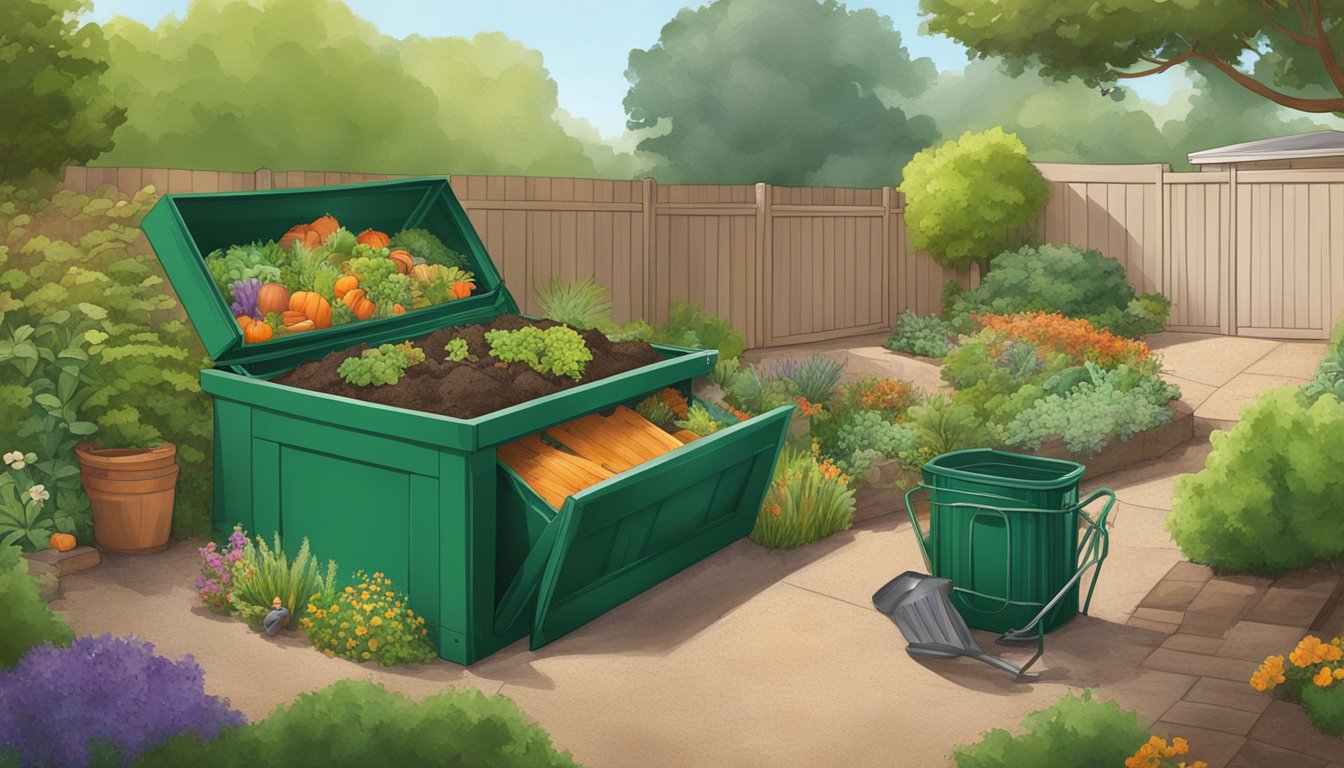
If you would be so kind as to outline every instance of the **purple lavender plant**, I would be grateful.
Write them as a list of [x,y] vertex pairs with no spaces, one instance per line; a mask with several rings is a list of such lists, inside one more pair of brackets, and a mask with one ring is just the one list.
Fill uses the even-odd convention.
[[135,639],[104,636],[78,638],[67,649],[44,645],[31,649],[15,667],[0,674],[0,750],[15,749],[23,765],[85,767],[90,760],[90,740],[104,740],[120,750],[122,759],[128,762],[172,736],[192,731],[203,740],[213,739],[223,727],[244,725],[242,714],[230,708],[228,700],[205,694],[202,670],[189,654],[176,662],[154,654],[152,644]]
[[235,281],[232,292],[233,302],[230,308],[236,318],[245,315],[258,319],[262,319],[257,304],[261,281],[256,278],[251,278],[245,281]]

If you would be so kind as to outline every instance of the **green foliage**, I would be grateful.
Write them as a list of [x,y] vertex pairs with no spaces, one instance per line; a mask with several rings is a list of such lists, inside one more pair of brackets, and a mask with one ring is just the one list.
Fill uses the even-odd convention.
[[473,357],[470,353],[468,342],[462,338],[456,338],[449,341],[445,346],[445,360],[449,362],[460,362]]
[[688,430],[703,437],[718,431],[723,426],[701,403],[694,403],[689,406],[687,419],[674,421],[675,426]]
[[718,349],[720,358],[738,358],[745,350],[745,340],[741,333],[735,330],[729,321],[706,314],[698,304],[675,301],[670,308],[668,320],[654,328],[647,340],[656,343],[706,349]]
[[952,347],[956,335],[950,323],[935,315],[921,317],[906,309],[898,318],[895,329],[884,345],[889,349],[922,356],[940,358],[946,356]]
[[313,596],[307,607],[308,615],[300,621],[313,645],[328,655],[350,659],[358,662],[375,661],[384,666],[392,666],[403,663],[427,663],[437,658],[427,639],[425,620],[408,607],[408,600],[383,573],[354,573],[352,584],[337,592],[326,590]]
[[631,52],[627,75],[632,85],[624,102],[632,128],[649,129],[671,122],[667,133],[643,139],[638,147],[666,159],[655,171],[660,180],[696,183],[754,183],[878,186],[888,184],[914,152],[930,143],[936,135],[932,120],[905,112],[895,104],[924,90],[936,74],[931,60],[911,58],[890,20],[874,11],[809,0],[722,0],[696,9],[685,9],[663,27],[656,45]]
[[274,243],[269,244],[257,242],[252,244],[231,246],[227,249],[218,249],[205,256],[206,266],[223,296],[230,298],[235,282],[256,278],[263,283],[281,281],[281,270],[277,263],[283,258],[283,254]]
[[112,66],[104,78],[111,92],[123,98],[130,117],[115,135],[116,147],[100,160],[111,165],[231,170],[339,168],[356,172],[420,174],[441,173],[593,177],[599,170],[585,152],[585,143],[567,134],[557,119],[556,83],[547,74],[540,53],[495,32],[467,38],[388,37],[344,4],[314,0],[256,3],[202,0],[152,29],[122,16],[105,24]]
[[612,307],[608,288],[590,277],[572,281],[553,280],[545,286],[536,288],[536,298],[546,318],[581,329],[604,327],[610,323]]
[[904,380],[892,378],[865,377],[841,386],[831,404],[831,408],[836,417],[862,410],[878,413],[886,420],[893,422],[903,419],[908,409],[916,399],[916,393],[910,384]]
[[1338,399],[1344,402],[1344,321],[1340,321],[1334,328],[1322,360],[1309,383],[1302,388],[1302,394],[1312,402],[1328,393]]
[[[635,412],[642,417],[654,424],[664,426],[673,423],[676,417],[672,410],[658,392],[649,396],[636,405]],[[688,409],[688,420],[690,414]]]
[[395,262],[388,258],[389,249],[374,249],[363,244],[354,246],[353,255],[346,265],[347,271],[359,279],[359,287],[366,292],[366,298],[377,306],[376,316],[383,317],[391,316],[394,304],[400,304],[404,307],[410,306],[412,298],[410,278],[399,273]]
[[714,367],[709,375],[710,381],[726,391],[740,371],[740,362],[738,358],[726,358],[721,356],[716,362]]
[[[211,766],[222,768],[285,768],[296,765],[448,765],[466,768],[576,768],[570,753],[557,751],[546,732],[525,717],[513,701],[501,695],[487,697],[475,688],[448,689],[425,698],[418,704],[369,681],[345,680],[315,692],[300,694],[294,702],[277,707],[264,720],[224,732],[207,746]],[[140,758],[136,768],[165,768],[200,763],[203,745],[192,736],[175,738]]]
[[836,360],[820,355],[812,355],[800,361],[789,358],[764,365],[759,370],[764,378],[786,381],[789,385],[788,391],[795,396],[800,396],[815,404],[826,404],[838,384],[845,366]]
[[986,272],[989,258],[1003,249],[1016,234],[1034,220],[1050,196],[1049,184],[1028,160],[1026,146],[1015,136],[997,127],[978,133],[965,133],[958,140],[920,151],[905,168],[900,189],[907,197],[905,214],[911,248],[928,251],[938,263],[961,270],[979,262],[982,275]]
[[1335,523],[1339,499],[1344,492],[1344,435],[1344,404],[1329,393],[1310,404],[1294,387],[1274,389],[1243,409],[1241,421],[1229,432],[1216,431],[1210,438],[1213,448],[1202,471],[1178,478],[1173,494],[1173,508],[1165,526],[1188,559],[1223,570],[1246,571],[1273,575],[1321,560],[1338,559],[1344,552],[1344,529]]
[[1171,306],[1171,302],[1158,293],[1137,297],[1121,264],[1095,250],[1082,250],[1070,245],[1025,246],[1016,251],[1006,251],[994,259],[993,268],[977,288],[961,293],[951,308],[953,314],[987,313],[1002,314],[1040,311],[1057,312],[1068,317],[1088,319],[1094,327],[1132,338],[1162,330]]
[[592,354],[582,336],[572,328],[562,325],[557,325],[544,330],[531,326],[512,331],[494,330],[486,332],[485,336],[491,347],[491,355],[506,363],[522,362],[539,372],[579,380],[592,358]]
[[847,479],[833,467],[819,465],[817,457],[810,452],[785,446],[777,462],[774,475],[750,538],[759,545],[775,549],[794,549],[851,527],[855,508],[854,491],[848,487]]
[[359,355],[347,357],[338,368],[337,372],[347,383],[357,386],[378,386],[393,385],[399,382],[411,364],[406,354],[395,346],[390,344],[383,344],[374,349],[365,349]]
[[407,250],[414,257],[424,259],[427,264],[436,264],[468,270],[469,264],[466,257],[448,247],[434,233],[422,228],[408,228],[395,233],[390,239],[390,248]]
[[725,394],[726,402],[738,410],[751,414],[763,413],[793,402],[798,395],[792,383],[787,379],[770,376],[751,366],[741,370],[733,377]]
[[827,419],[813,416],[812,432],[819,442],[822,454],[833,458],[836,465],[849,474],[856,477],[862,476],[873,462],[883,457],[892,458],[918,447],[919,437],[911,428],[893,423],[878,411],[858,410]]
[[1012,445],[1036,450],[1051,435],[1060,435],[1067,449],[1074,454],[1094,454],[1106,446],[1112,436],[1125,440],[1140,432],[1170,423],[1173,414],[1166,404],[1179,397],[1179,391],[1155,376],[1134,377],[1126,364],[1108,372],[1089,362],[1085,367],[1090,380],[1082,382],[1060,394],[1050,394],[1035,402],[1004,427],[1005,438]]
[[275,534],[273,549],[260,535],[246,543],[240,571],[235,573],[231,585],[233,611],[244,621],[253,626],[259,626],[267,613],[273,609],[273,601],[277,596],[290,614],[288,621],[293,626],[304,617],[310,597],[318,594],[327,595],[334,594],[337,564],[329,559],[324,575],[318,558],[312,556],[307,538],[303,539],[298,551],[292,560],[286,555],[281,545],[280,536]]
[[904,424],[917,434],[920,443],[915,450],[904,452],[901,456],[903,463],[914,468],[932,458],[945,453],[969,448],[994,447],[1001,442],[996,429],[978,417],[974,408],[968,405],[956,403],[941,394],[933,394],[921,403],[910,408]]
[[101,28],[84,22],[82,15],[91,5],[85,0],[9,0],[0,6],[0,29],[6,30],[2,41],[5,78],[0,82],[0,102],[9,106],[0,117],[0,181],[25,178],[36,172],[56,173],[67,163],[80,164],[111,148],[113,131],[125,120],[125,111],[118,107],[106,85],[107,48]]
[[1322,688],[1308,680],[1296,682],[1291,688],[1301,702],[1308,715],[1309,719],[1316,728],[1337,738],[1344,738],[1344,690],[1337,684]]
[[1046,709],[1030,713],[1022,720],[1023,734],[1015,735],[1004,729],[991,729],[975,744],[954,748],[953,760],[957,768],[1014,768],[1032,765],[1054,765],[1084,768],[1112,768],[1123,765],[1150,737],[1146,720],[1136,712],[1124,710],[1114,701],[1094,701],[1089,690],[1080,695],[1067,694]]
[[5,629],[0,634],[0,669],[12,667],[30,648],[49,642],[57,646],[68,646],[74,637],[73,632],[59,615],[52,611],[41,597],[38,583],[28,572],[27,561],[21,557],[20,550],[15,546],[0,545],[0,602],[5,618]]

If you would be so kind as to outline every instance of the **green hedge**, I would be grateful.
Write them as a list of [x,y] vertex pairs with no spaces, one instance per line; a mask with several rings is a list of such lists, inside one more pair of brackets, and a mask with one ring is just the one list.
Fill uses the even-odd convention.
[[952,755],[957,768],[1018,768],[1022,766],[1068,766],[1072,768],[1118,768],[1150,738],[1147,722],[1135,712],[1124,710],[1114,701],[1093,701],[1088,690],[1080,696],[1066,695],[1048,708],[1028,714],[1021,723],[1026,732],[1016,736],[1003,729],[992,729],[973,745],[957,747]]
[[4,628],[0,632],[0,669],[12,667],[30,648],[49,642],[58,646],[67,646],[73,639],[73,633],[64,620],[50,609],[41,596],[37,582],[28,572],[27,561],[22,558],[19,549],[13,546],[0,546],[0,615],[4,615]]

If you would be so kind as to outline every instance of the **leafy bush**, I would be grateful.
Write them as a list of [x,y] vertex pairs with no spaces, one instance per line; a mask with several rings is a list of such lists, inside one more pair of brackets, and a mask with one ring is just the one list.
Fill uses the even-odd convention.
[[1140,377],[1136,382],[1128,381],[1131,368],[1125,365],[1107,372],[1094,363],[1087,363],[1090,379],[1061,394],[1049,394],[1019,413],[1003,430],[1010,445],[1036,450],[1051,435],[1061,435],[1066,449],[1075,454],[1095,454],[1107,445],[1111,436],[1126,440],[1140,432],[1170,423],[1173,414],[1166,404],[1179,397],[1179,389],[1153,376]]
[[1104,256],[1096,250],[1082,250],[1070,245],[1040,245],[1002,253],[994,259],[992,269],[976,289],[960,292],[949,311],[954,315],[978,313],[1006,314],[1040,312],[1057,313],[1070,318],[1087,319],[1097,328],[1131,337],[1161,331],[1171,308],[1171,302],[1158,293],[1137,297],[1133,288],[1127,281],[1125,269],[1118,261]]
[[306,537],[292,561],[286,556],[277,533],[273,550],[260,535],[244,544],[242,557],[233,563],[233,577],[230,582],[230,589],[232,610],[243,620],[253,626],[258,626],[272,609],[272,601],[278,596],[289,613],[288,623],[292,624],[303,618],[309,598],[316,594],[330,594],[334,591],[337,567],[335,561],[328,561],[325,576],[320,568],[319,560],[311,555]]
[[1321,362],[1318,366],[1311,381],[1302,388],[1303,395],[1313,402],[1324,395],[1329,394],[1340,400],[1344,400],[1344,320],[1335,326]]
[[718,350],[720,358],[738,358],[745,350],[745,339],[727,320],[708,315],[696,304],[677,301],[672,304],[667,321],[653,328],[647,341],[673,345]]
[[1028,159],[1027,150],[1015,134],[1005,133],[1000,126],[976,133],[967,132],[955,140],[921,151],[904,167],[900,189],[907,197],[905,216],[912,249],[928,251],[939,263],[959,270],[980,262],[983,276],[989,257],[1003,249],[1009,239],[1034,220],[1049,198],[1050,186]]
[[1311,634],[1302,639],[1288,656],[1289,664],[1285,665],[1283,655],[1272,655],[1267,657],[1250,679],[1251,688],[1262,692],[1270,690],[1282,684],[1301,701],[1312,723],[1324,732],[1344,739],[1344,682],[1344,650],[1344,640],[1337,636],[1327,644]]
[[855,504],[848,477],[835,465],[819,456],[816,445],[810,453],[786,445],[778,459],[774,475],[750,538],[762,546],[777,549],[793,549],[849,528],[852,524]]
[[666,402],[657,394],[652,394],[636,405],[635,412],[640,416],[654,424],[661,426],[672,423],[676,417]]
[[884,344],[889,349],[922,356],[938,358],[946,356],[954,344],[956,333],[951,323],[935,315],[921,317],[906,309],[898,318],[895,329]]
[[347,383],[357,386],[378,386],[393,385],[399,382],[412,362],[405,352],[399,347],[389,344],[383,344],[376,348],[363,350],[359,355],[347,357],[339,366],[337,372]]
[[561,324],[545,329],[530,326],[513,331],[497,330],[487,331],[485,336],[491,347],[491,355],[506,363],[521,362],[541,373],[580,379],[587,365],[592,359],[592,354],[581,335],[573,329]]
[[1009,768],[1054,765],[1082,768],[1113,768],[1123,766],[1138,746],[1150,739],[1147,722],[1138,713],[1121,709],[1115,701],[1094,701],[1089,690],[1080,695],[1067,694],[1046,709],[1028,713],[1021,723],[1026,732],[1016,736],[1003,729],[990,730],[975,744],[956,747],[953,752],[953,760],[957,768]]
[[687,419],[674,421],[675,426],[691,431],[700,436],[707,436],[716,432],[723,426],[702,404],[696,403],[689,406]]
[[535,289],[537,300],[545,317],[580,329],[599,328],[609,324],[611,320],[612,305],[608,288],[590,276],[580,280],[568,281],[552,280],[547,286]]
[[[557,751],[546,732],[525,717],[514,702],[501,695],[487,697],[475,688],[449,689],[425,698],[419,704],[369,681],[345,680],[315,692],[300,694],[292,704],[278,706],[262,721],[226,732],[208,746],[212,766],[223,768],[285,768],[298,765],[449,765],[467,768],[576,768],[568,752]],[[199,762],[203,744],[188,736],[170,741],[141,760],[137,768],[172,768]]]
[[838,384],[844,369],[843,364],[832,359],[818,355],[813,355],[799,361],[790,358],[774,362],[759,369],[763,377],[787,381],[790,385],[788,391],[796,396],[800,396],[812,403],[825,404]]
[[709,376],[711,382],[726,390],[730,387],[735,376],[739,373],[740,365],[738,358],[728,358],[720,357],[716,362],[714,367]]
[[787,379],[771,376],[756,368],[748,366],[740,371],[733,377],[725,394],[725,399],[729,405],[738,410],[750,414],[759,414],[793,402],[799,396],[792,382]]
[[[147,447],[169,439],[177,445],[177,460],[182,468],[175,499],[174,536],[208,535],[212,513],[212,402],[199,391],[199,370],[211,365],[195,333],[165,282],[160,264],[139,239],[138,222],[156,199],[152,187],[128,197],[108,187],[91,197],[63,190],[49,195],[0,184],[0,299],[0,320],[11,330],[28,324],[38,330],[30,340],[56,352],[79,347],[24,375],[0,363],[0,451],[22,447],[38,454],[38,465],[50,462],[67,484],[45,482],[57,510],[88,507],[78,479],[73,444],[94,437],[108,447]],[[39,444],[20,436],[30,418],[51,419],[51,410],[35,399],[50,384],[59,400],[78,399],[85,388],[93,389],[74,420],[64,419],[65,429],[38,428]],[[63,368],[78,367],[76,391],[63,396]],[[43,335],[42,325],[63,311],[68,319],[47,323],[64,335]],[[97,432],[79,434],[90,424]]]
[[902,453],[900,457],[903,463],[912,468],[918,468],[930,459],[948,452],[970,448],[996,447],[1001,441],[993,425],[985,423],[977,416],[974,408],[963,404],[958,404],[941,394],[933,394],[909,410],[904,424],[914,432],[919,441],[917,448]]
[[105,742],[118,751],[123,760],[130,761],[170,737],[189,732],[209,740],[224,728],[243,725],[243,716],[230,708],[227,700],[205,694],[202,670],[189,655],[176,662],[153,654],[153,645],[133,639],[105,636],[76,638],[67,648],[41,647],[32,649],[13,669],[0,673],[0,744],[14,750],[24,765],[57,765],[77,768],[89,764],[91,741]]
[[841,387],[834,398],[834,410],[837,415],[859,410],[875,411],[885,419],[893,422],[902,419],[916,396],[909,382],[894,378],[866,377]]
[[425,639],[428,633],[423,617],[416,616],[407,605],[407,600],[382,573],[368,574],[361,570],[354,574],[354,584],[334,593],[326,588],[313,592],[312,602],[305,606],[308,614],[299,621],[314,646],[330,656],[338,656],[360,662],[373,660],[387,667],[408,662],[421,664],[438,658]]
[[41,596],[37,581],[29,575],[27,563],[17,547],[0,545],[0,607],[5,617],[5,628],[0,634],[0,669],[10,668],[19,661],[29,649],[47,643],[57,646],[68,646],[73,639],[73,633],[63,619],[51,610]]
[[837,466],[851,476],[861,477],[873,462],[883,457],[894,458],[902,452],[914,450],[920,441],[913,429],[895,424],[876,411],[860,410],[840,415],[831,420],[821,419],[813,422],[813,433],[818,439],[822,454],[831,457]]
[[1275,574],[1344,555],[1344,528],[1337,524],[1338,500],[1344,497],[1344,427],[1344,403],[1327,393],[1311,403],[1292,387],[1270,391],[1242,410],[1240,422],[1229,432],[1215,431],[1210,438],[1213,448],[1202,471],[1177,478],[1173,494],[1173,508],[1164,525],[1187,559],[1226,570]]

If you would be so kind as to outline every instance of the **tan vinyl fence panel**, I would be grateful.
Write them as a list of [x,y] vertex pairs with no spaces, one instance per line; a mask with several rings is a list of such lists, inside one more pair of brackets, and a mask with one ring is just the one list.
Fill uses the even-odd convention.
[[[904,309],[923,315],[939,311],[943,287],[951,280],[968,289],[978,277],[943,268],[906,242],[904,198],[894,189],[790,188],[767,185],[663,185],[640,181],[454,175],[452,185],[525,312],[539,313],[534,289],[551,281],[591,276],[610,289],[615,320],[662,322],[675,301],[690,301],[731,322],[754,348],[842,337],[887,329]],[[1049,202],[1024,239],[1096,249],[1120,262],[1138,293],[1161,292],[1173,301],[1169,329],[1288,338],[1324,338],[1344,309],[1344,170],[1231,170],[1172,174],[1165,165],[1080,165],[1037,163],[1051,187]],[[85,194],[107,184],[131,194],[146,185],[171,193],[290,188],[402,178],[379,174],[261,170],[251,173],[164,169],[69,167],[63,184]]]

